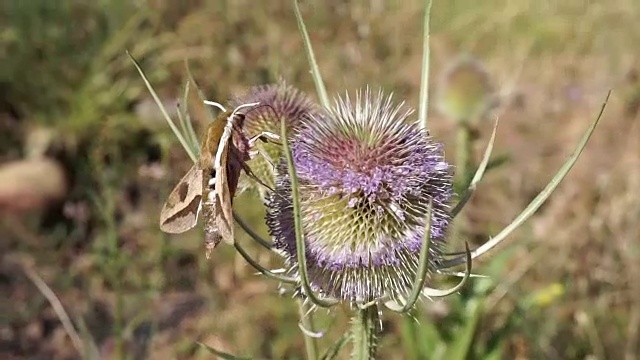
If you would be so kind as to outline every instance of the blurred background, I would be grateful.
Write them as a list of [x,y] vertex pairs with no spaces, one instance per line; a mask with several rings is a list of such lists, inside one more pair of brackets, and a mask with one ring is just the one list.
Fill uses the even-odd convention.
[[[208,98],[222,101],[252,86],[281,79],[316,96],[290,1],[212,0],[106,0],[91,1],[5,0],[0,5],[0,274],[0,356],[4,359],[75,359],[97,354],[106,359],[195,359],[212,357],[196,340],[237,355],[271,359],[303,359],[304,343],[298,325],[298,309],[290,294],[281,294],[276,282],[261,278],[229,247],[221,247],[207,262],[199,229],[176,237],[161,233],[158,227],[159,210],[169,192],[192,164],[167,126],[125,51],[129,50],[138,60],[170,111],[182,94],[187,59],[194,77]],[[473,159],[479,161],[496,116],[500,116],[493,166],[481,184],[451,239],[451,251],[461,251],[464,239],[477,246],[509,224],[555,174],[599,110],[608,90],[614,89],[604,117],[578,163],[548,202],[500,247],[477,261],[473,270],[490,278],[473,280],[462,293],[437,301],[424,300],[410,318],[385,312],[380,359],[640,359],[640,114],[640,9],[635,0],[483,0],[433,1],[430,133],[445,145],[448,160],[456,162],[456,123],[436,106],[446,70],[462,57],[473,58],[491,82],[491,110],[474,124]],[[423,5],[419,0],[302,1],[301,8],[330,95],[369,86],[382,88],[416,108],[420,82]],[[331,345],[348,327],[348,308],[316,312],[322,347]],[[265,237],[264,213],[255,194],[247,193],[235,198],[236,209]],[[239,230],[239,238],[263,265],[280,268],[281,261],[251,243]],[[63,317],[50,301],[65,308],[70,322],[65,330]],[[456,278],[434,278],[435,285],[450,286]],[[80,355],[69,334],[75,333],[85,355]]]

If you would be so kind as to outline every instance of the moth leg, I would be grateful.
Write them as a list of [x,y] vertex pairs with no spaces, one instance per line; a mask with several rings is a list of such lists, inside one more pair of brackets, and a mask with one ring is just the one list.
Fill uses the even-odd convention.
[[259,140],[266,143],[272,143],[281,145],[279,142],[281,138],[280,136],[274,133],[264,131],[254,136],[249,139],[249,148],[253,148],[254,147],[256,142]]
[[266,160],[275,170],[275,164],[269,155],[261,149],[254,149],[250,151],[249,152],[249,157],[250,159],[254,159],[259,155]]
[[249,177],[264,187],[268,189],[273,192],[275,191],[275,190],[266,184],[255,175],[249,166],[245,163],[246,164],[242,164],[242,168]]

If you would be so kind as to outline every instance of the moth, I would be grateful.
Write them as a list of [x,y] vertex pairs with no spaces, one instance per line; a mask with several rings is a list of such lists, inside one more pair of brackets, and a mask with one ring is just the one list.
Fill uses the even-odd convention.
[[228,111],[220,104],[206,100],[205,104],[217,106],[222,111],[207,128],[201,146],[200,157],[174,188],[164,204],[160,214],[160,227],[163,232],[174,234],[182,233],[196,226],[201,211],[204,222],[206,257],[209,258],[212,250],[222,241],[232,244],[234,240],[232,201],[238,185],[238,180],[243,169],[250,177],[252,173],[245,163],[255,155],[253,148],[256,140],[279,139],[277,135],[269,133],[261,133],[251,138],[247,137],[243,131],[245,115],[239,112],[242,108],[255,107],[258,103],[242,104],[232,111]]

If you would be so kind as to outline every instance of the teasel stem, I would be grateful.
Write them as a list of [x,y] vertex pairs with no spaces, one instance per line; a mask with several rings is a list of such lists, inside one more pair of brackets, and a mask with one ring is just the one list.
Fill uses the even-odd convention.
[[377,305],[375,303],[361,308],[358,307],[352,319],[351,335],[353,346],[351,356],[351,360],[365,360],[374,359],[377,351],[380,319]]
[[[474,141],[470,121],[460,119],[456,122],[457,126],[456,173],[454,179],[454,189],[457,194],[463,194],[461,200],[451,213],[452,218],[456,218],[460,211],[466,204],[475,190],[475,185],[479,180],[477,177],[479,172],[481,178],[487,166],[489,157],[493,148],[493,143],[495,139],[495,134],[497,123],[497,119],[489,145],[490,151],[486,152],[474,176],[472,168],[473,146]],[[464,215],[456,219],[456,221],[452,223],[450,235],[452,239],[459,239],[464,237],[463,233],[468,227],[468,218]]]
[[431,0],[427,0],[425,3],[425,12],[423,24],[423,53],[421,79],[421,84],[419,98],[419,117],[420,125],[423,129],[427,129],[428,121],[429,86],[430,58],[430,17],[432,2]]
[[484,153],[483,157],[475,173],[466,190],[463,192],[460,200],[452,210],[451,215],[452,218],[456,218],[457,216],[467,203],[476,190],[478,184],[483,177],[488,165],[493,149],[495,141],[498,123],[497,117],[494,126],[493,131]]
[[[469,185],[473,175],[472,171],[473,147],[473,138],[472,129],[469,121],[464,119],[457,120],[456,138],[456,169],[454,179],[454,191],[458,194],[462,193]],[[468,220],[466,216],[462,215],[457,218],[455,222],[452,223],[450,235],[452,239],[459,239],[463,237],[464,233],[468,227]]]
[[[300,317],[300,325],[308,331],[314,332],[315,326],[313,316],[313,312],[308,311],[303,299],[298,299],[297,301],[299,309]],[[309,360],[318,360],[318,346],[316,338],[307,334],[303,333],[303,335],[307,357],[305,357]]]
[[468,121],[458,121],[456,147],[456,155],[457,159],[456,164],[456,169],[455,190],[458,193],[462,192],[469,184],[473,175],[472,170],[473,135],[471,126]]
[[291,191],[295,229],[297,262],[301,285],[305,296],[314,304],[321,307],[330,307],[338,303],[335,299],[324,299],[317,297],[310,285],[307,268],[306,255],[306,246],[303,235],[298,179],[295,168],[291,149],[287,135],[287,125],[284,117],[281,121],[281,135],[283,150],[287,163],[291,186]]

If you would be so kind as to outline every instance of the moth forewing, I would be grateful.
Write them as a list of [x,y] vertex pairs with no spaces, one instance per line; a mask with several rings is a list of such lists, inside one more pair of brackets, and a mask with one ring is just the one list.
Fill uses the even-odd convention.
[[192,228],[196,225],[201,203],[203,191],[202,183],[203,179],[203,170],[196,164],[187,172],[171,192],[161,211],[160,218],[160,227],[163,232],[175,234],[182,233]]
[[[229,176],[238,176],[238,174],[231,175],[228,173],[229,167],[229,153],[228,149],[220,155],[223,157],[222,164],[228,164],[220,167],[219,175],[216,176],[216,198],[217,209],[216,224],[222,238],[227,244],[233,244],[234,240],[234,222],[232,211],[232,196],[229,184]],[[235,183],[237,187],[237,179]]]
[[222,239],[227,243],[232,244],[234,240],[234,234],[232,210],[232,199],[229,187],[229,176],[228,169],[229,153],[231,145],[233,126],[233,115],[228,119],[223,132],[221,136],[214,160],[214,167],[215,179],[213,179],[214,189],[212,192],[208,192],[205,202],[206,209],[205,226],[205,243],[208,257],[212,249],[216,247]]
[[[234,244],[234,227],[232,207],[232,200],[236,190],[241,170],[247,165],[243,163],[249,159],[249,141],[241,130],[245,116],[237,112],[240,108],[255,106],[259,103],[244,104],[239,106],[230,113],[225,110],[220,104],[213,102],[204,102],[219,107],[223,112],[209,125],[201,149],[201,156],[197,163],[183,178],[170,195],[162,210],[160,225],[163,231],[171,233],[180,233],[190,229],[196,225],[198,214],[201,208],[204,222],[206,253],[208,259],[211,251],[223,240],[230,244]],[[241,147],[234,143],[234,128],[235,124],[239,129]]]

